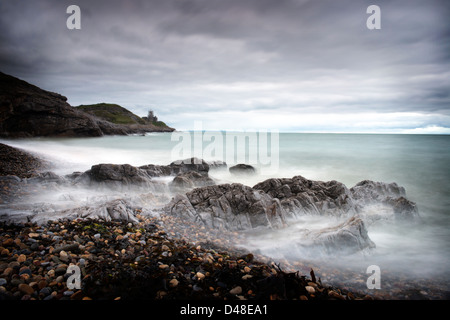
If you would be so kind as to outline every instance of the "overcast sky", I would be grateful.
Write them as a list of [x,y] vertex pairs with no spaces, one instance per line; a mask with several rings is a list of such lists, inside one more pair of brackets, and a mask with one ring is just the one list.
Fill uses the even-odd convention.
[[[203,129],[231,130],[266,129],[306,132],[359,132],[450,133],[450,5],[450,1],[424,0],[204,0],[100,1],[0,0],[0,71],[21,78],[42,88],[65,95],[72,106],[104,102],[120,104],[143,117],[152,108],[160,119],[179,130],[192,129],[195,121],[202,121]],[[381,9],[381,30],[371,30],[366,27],[367,7],[376,3]],[[67,6],[77,4],[81,10],[81,30],[69,30],[66,26]]]

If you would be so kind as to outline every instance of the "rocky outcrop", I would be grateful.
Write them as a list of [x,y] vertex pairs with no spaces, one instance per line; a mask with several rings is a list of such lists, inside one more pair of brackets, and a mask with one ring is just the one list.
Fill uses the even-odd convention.
[[[65,177],[77,185],[99,188],[105,188],[115,190],[147,190],[157,192],[167,192],[169,188],[175,192],[184,192],[195,187],[214,185],[216,183],[208,176],[209,166],[205,161],[197,158],[188,159],[176,161],[166,166],[152,165],[152,164],[139,167],[135,167],[128,164],[116,165],[118,164],[100,164],[92,166],[91,169],[83,173],[79,172],[75,172]],[[168,186],[161,182],[151,179],[155,177],[164,177],[167,176],[176,176]]]
[[205,160],[193,157],[188,159],[180,160],[175,161],[168,165],[157,165],[151,164],[138,167],[147,172],[148,175],[152,177],[173,176],[192,171],[208,177],[209,165]]
[[208,227],[231,230],[244,230],[259,227],[279,228],[285,225],[285,217],[279,201],[271,197],[265,193],[240,184],[225,184],[219,185],[197,188],[183,195],[177,195],[164,209],[166,213],[202,223]]
[[71,107],[67,102],[67,98],[59,94],[43,90],[26,82],[0,72],[0,136],[5,137],[57,136],[102,136],[102,131],[93,118]]
[[117,221],[130,222],[134,223],[138,221],[134,210],[135,208],[128,202],[122,199],[118,199],[107,202],[63,210],[47,210],[41,209],[39,213],[34,214],[29,221],[39,224],[42,224],[50,220],[73,220],[79,218],[99,219],[105,221]]
[[292,178],[269,179],[255,185],[253,189],[261,190],[273,197],[279,199],[283,208],[290,217],[295,217],[301,215],[308,214],[327,215],[340,216],[357,213],[357,207],[348,188],[342,183],[335,181],[324,182],[309,180],[301,176],[296,176]]
[[150,176],[147,175],[146,171],[127,164],[118,165],[114,164],[99,164],[91,167],[91,169],[81,174],[72,174],[71,176],[75,185],[91,187],[99,189],[105,188],[117,191],[138,190],[158,191],[162,192],[167,190],[163,184],[152,180]]

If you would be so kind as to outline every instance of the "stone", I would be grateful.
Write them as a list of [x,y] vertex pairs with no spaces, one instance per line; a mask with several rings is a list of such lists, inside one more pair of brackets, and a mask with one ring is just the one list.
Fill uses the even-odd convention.
[[22,254],[18,256],[17,261],[17,262],[21,263],[25,262],[27,258],[26,255]]
[[242,288],[241,286],[237,286],[235,287],[229,291],[229,293],[234,295],[238,295],[242,293]]
[[176,287],[178,284],[179,283],[177,279],[173,279],[169,281],[169,285],[172,287]]
[[205,276],[203,273],[199,272],[198,273],[197,271],[196,276],[198,280],[202,280],[206,277]]
[[27,284],[23,283],[22,283],[18,285],[19,292],[20,290],[22,293],[30,295],[34,293],[34,289],[32,287]]
[[201,174],[197,172],[193,171],[188,172],[180,173],[169,183],[169,187],[172,192],[180,192],[197,187],[209,186],[215,184],[214,180],[210,178],[207,174]]
[[311,286],[305,286],[306,291],[310,294],[314,294],[315,292],[315,288]]

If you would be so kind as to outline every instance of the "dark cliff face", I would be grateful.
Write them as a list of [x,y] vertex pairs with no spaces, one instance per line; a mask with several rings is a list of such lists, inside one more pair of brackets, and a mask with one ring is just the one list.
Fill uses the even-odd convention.
[[24,81],[0,72],[0,136],[5,137],[57,136],[63,137],[82,136],[102,136],[102,131],[94,119],[71,107],[67,102],[67,98],[59,94],[43,90]]
[[105,135],[124,135],[133,133],[158,132],[170,132],[175,130],[166,126],[162,127],[147,125],[123,125],[112,123],[73,107],[67,103],[67,98],[59,94],[43,90],[33,85],[9,75],[0,72],[0,137],[7,138],[48,137],[93,137]]

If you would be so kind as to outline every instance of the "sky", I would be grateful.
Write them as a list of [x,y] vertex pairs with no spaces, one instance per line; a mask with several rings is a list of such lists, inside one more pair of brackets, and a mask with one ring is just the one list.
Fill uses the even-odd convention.
[[[0,70],[50,91],[65,95],[72,106],[104,102],[119,104],[140,116],[145,116],[150,108],[163,121],[178,130],[192,130],[196,121],[206,130],[278,130],[282,132],[414,133],[450,134],[450,5],[450,1],[427,0],[190,0],[94,1],[78,0],[0,0]],[[79,5],[81,29],[68,29],[66,23],[71,14],[66,13],[68,5]],[[366,12],[370,5],[379,5],[381,29],[370,30],[365,23],[372,14]]]

